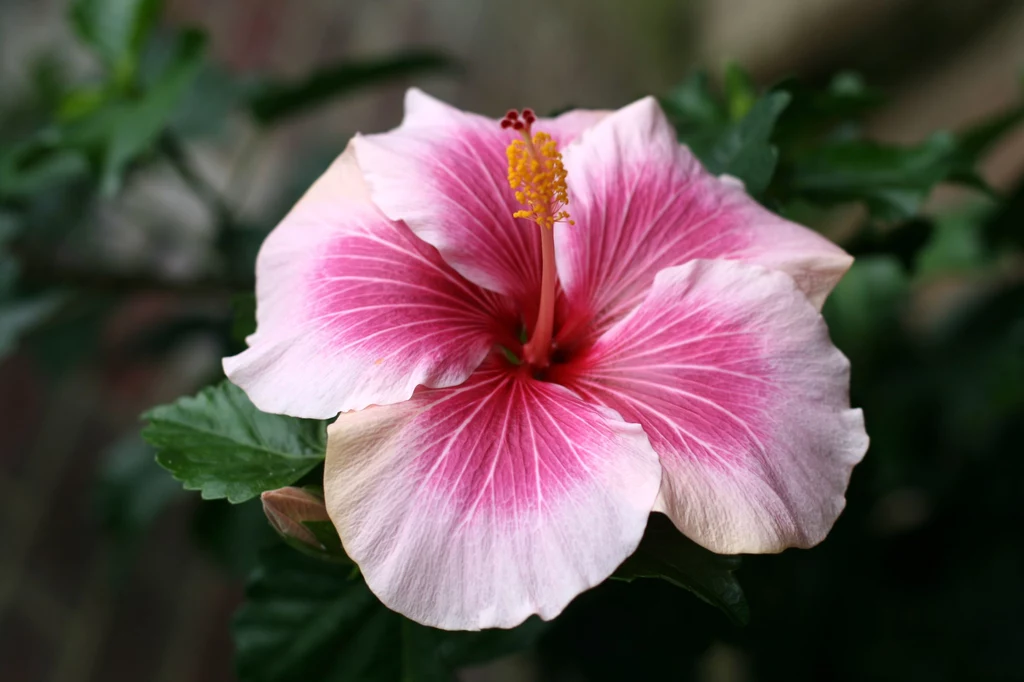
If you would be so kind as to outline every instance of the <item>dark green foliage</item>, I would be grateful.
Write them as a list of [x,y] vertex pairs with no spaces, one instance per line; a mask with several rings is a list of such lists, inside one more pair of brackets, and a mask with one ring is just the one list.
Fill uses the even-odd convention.
[[249,109],[256,120],[265,125],[277,123],[288,117],[306,112],[325,103],[351,94],[371,85],[432,72],[453,70],[456,65],[452,59],[438,52],[421,50],[396,54],[377,59],[353,60],[319,69],[298,82],[290,83],[265,83],[249,98]]
[[160,71],[148,79],[141,78],[139,72],[142,50],[161,8],[160,0],[79,0],[70,8],[73,23],[81,39],[100,57],[106,68],[104,80],[70,90],[63,98],[49,125],[28,140],[0,152],[0,200],[22,198],[56,184],[92,173],[105,193],[112,194],[119,188],[130,165],[149,152],[168,123],[199,70],[204,54],[205,36],[197,31],[185,31],[176,36],[172,53]]
[[913,271],[917,268],[919,254],[936,238],[936,226],[932,220],[920,216],[891,226],[881,225],[875,222],[867,222],[857,234],[844,244],[845,251],[856,258],[876,255],[888,255],[897,258],[905,270]]
[[[879,98],[854,80],[838,90],[835,80],[825,99],[807,94],[796,96],[796,111],[782,116],[776,138],[783,144],[781,167],[769,194],[775,203],[803,200],[825,206],[857,202],[864,203],[873,219],[890,223],[915,218],[929,195],[940,183],[959,183],[986,193],[992,192],[974,170],[982,154],[1024,119],[1024,107],[995,116],[959,133],[938,132],[918,144],[904,145],[884,144],[865,139],[859,134],[856,121],[876,104]],[[819,114],[819,126],[808,125],[805,119]]]
[[256,328],[256,299],[254,294],[250,293],[236,295],[232,300],[233,320],[231,331],[231,340],[239,344],[243,344],[246,337],[255,332]]
[[31,196],[45,190],[50,187],[84,176],[89,168],[87,158],[77,150],[55,148],[43,138],[4,149],[0,149],[0,201]]
[[743,181],[749,193],[759,197],[767,187],[774,173],[778,157],[778,151],[770,141],[775,123],[790,101],[789,94],[774,91],[756,101],[742,118],[727,127],[714,145],[701,156],[708,170],[716,174],[727,174],[738,178]]
[[774,137],[782,147],[789,149],[813,137],[823,135],[835,135],[837,130],[849,133],[851,126],[863,116],[880,107],[887,100],[883,94],[867,86],[859,74],[852,72],[838,73],[825,88],[814,88],[795,79],[789,79],[777,85],[774,89],[790,93],[792,100],[778,122]]
[[268,523],[259,500],[253,499],[240,504],[233,504],[223,500],[205,501],[200,504],[192,518],[192,534],[197,546],[229,574],[239,580],[248,577],[258,564],[261,551],[277,543],[277,536]]
[[838,74],[824,90],[814,90],[792,79],[759,96],[743,72],[733,65],[727,69],[721,94],[717,93],[706,74],[696,73],[660,101],[676,128],[681,142],[686,143],[711,173],[733,175],[743,181],[749,193],[778,208],[799,200],[823,206],[859,202],[865,204],[874,220],[893,222],[916,217],[923,202],[941,182],[961,183],[986,192],[991,191],[973,170],[981,155],[1024,119],[1024,107],[1019,107],[979,123],[958,134],[938,133],[912,146],[884,144],[865,139],[859,132],[858,121],[885,100],[881,94],[866,87],[857,74]]
[[774,92],[758,98],[746,78],[735,68],[729,70],[727,100],[720,103],[711,90],[706,75],[694,75],[660,102],[677,128],[680,141],[688,145],[709,171],[716,174],[727,174],[741,179],[752,195],[759,196],[767,187],[774,172],[779,152],[770,142],[775,123],[790,101],[789,94],[782,92]]
[[207,388],[194,397],[185,397],[172,404],[154,408],[142,416],[149,422],[142,435],[157,451],[157,461],[188,489],[201,491],[204,499],[226,498],[231,502],[243,502],[265,491],[291,485],[323,460],[326,446],[326,426],[324,422],[271,415],[258,411],[240,389],[227,381]]
[[681,534],[664,515],[656,513],[651,515],[644,537],[636,552],[617,569],[613,578],[630,581],[636,578],[660,578],[674,585],[688,590],[709,604],[723,610],[735,624],[746,624],[751,616],[741,586],[732,573],[740,567],[740,557],[717,555],[701,547]]
[[54,130],[55,144],[62,148],[78,150],[89,158],[99,172],[101,188],[109,194],[117,190],[130,163],[152,148],[169,122],[186,90],[198,73],[203,57],[205,37],[197,31],[188,31],[181,34],[167,66],[154,80],[143,87],[142,94],[116,94],[67,106],[63,123]]
[[793,161],[787,181],[791,192],[814,202],[827,204],[857,201],[865,202],[872,214],[883,220],[899,220],[913,216],[934,187],[950,175],[952,162],[957,150],[956,140],[950,134],[938,134],[918,145],[904,149],[865,141],[843,141],[827,144],[799,154]]
[[146,39],[153,27],[163,4],[161,0],[75,0],[70,9],[71,23],[81,40],[93,48],[109,67],[120,75],[134,70]]
[[506,655],[530,645],[544,630],[544,624],[534,618],[513,630],[460,633],[440,631],[417,624],[385,608],[350,568],[311,559],[281,545],[265,552],[248,588],[244,607],[238,612],[234,624],[239,679],[243,682],[282,682],[299,679],[327,682],[358,680],[368,682],[449,682],[457,668]]
[[856,363],[870,361],[872,350],[877,343],[889,340],[891,334],[899,333],[898,324],[903,314],[910,288],[910,278],[901,262],[893,255],[870,255],[856,261],[842,281],[826,302],[824,313],[830,322],[829,331],[834,342]]

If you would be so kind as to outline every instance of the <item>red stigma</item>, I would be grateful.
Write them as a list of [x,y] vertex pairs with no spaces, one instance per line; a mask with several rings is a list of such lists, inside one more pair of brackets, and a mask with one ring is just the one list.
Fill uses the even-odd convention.
[[529,132],[532,125],[537,119],[535,114],[532,109],[527,108],[520,111],[513,109],[508,111],[500,121],[500,124],[503,129],[512,128],[517,131],[525,131]]

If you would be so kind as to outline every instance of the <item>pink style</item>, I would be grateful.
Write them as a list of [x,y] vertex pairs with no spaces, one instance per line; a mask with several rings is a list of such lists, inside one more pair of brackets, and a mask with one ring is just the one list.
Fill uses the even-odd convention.
[[760,553],[814,545],[824,538],[843,508],[850,472],[868,448],[862,414],[848,405],[849,362],[831,343],[819,308],[853,259],[817,234],[766,211],[733,179],[710,176],[677,137],[654,99],[646,98],[614,112],[573,111],[553,119],[507,115],[503,122],[466,113],[411,89],[402,125],[385,134],[358,136],[267,239],[257,261],[258,328],[245,352],[224,361],[225,372],[263,411],[337,420],[330,426],[324,485],[328,514],[371,589],[386,605],[421,623],[448,629],[511,627],[533,614],[552,619],[579,593],[603,581],[637,548],[651,511],[662,511],[691,539],[717,553]]

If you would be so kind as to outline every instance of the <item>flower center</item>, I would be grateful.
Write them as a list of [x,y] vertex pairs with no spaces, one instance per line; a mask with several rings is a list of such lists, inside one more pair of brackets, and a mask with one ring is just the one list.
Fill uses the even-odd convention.
[[547,133],[531,131],[536,118],[531,109],[524,109],[521,114],[514,110],[508,112],[501,122],[501,128],[511,128],[519,132],[521,139],[514,139],[507,148],[508,168],[508,181],[517,199],[525,208],[514,213],[514,217],[527,219],[537,224],[541,230],[542,256],[542,277],[538,316],[529,341],[524,347],[524,360],[541,370],[550,364],[557,278],[553,229],[556,222],[573,223],[566,208],[568,203],[566,174],[556,142]]

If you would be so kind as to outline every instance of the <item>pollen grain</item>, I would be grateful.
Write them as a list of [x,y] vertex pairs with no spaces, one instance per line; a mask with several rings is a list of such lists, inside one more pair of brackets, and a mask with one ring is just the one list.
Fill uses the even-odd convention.
[[518,112],[510,111],[501,122],[502,128],[514,128],[521,137],[512,141],[507,148],[509,186],[514,190],[517,201],[527,207],[514,213],[514,217],[528,219],[547,229],[553,229],[556,222],[566,222],[571,225],[575,224],[566,209],[568,202],[566,174],[557,144],[548,133],[531,131],[532,123],[536,120],[532,111],[526,108],[520,117]]

